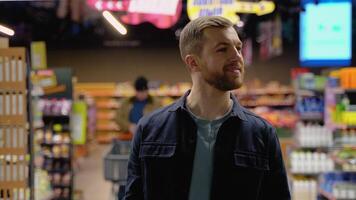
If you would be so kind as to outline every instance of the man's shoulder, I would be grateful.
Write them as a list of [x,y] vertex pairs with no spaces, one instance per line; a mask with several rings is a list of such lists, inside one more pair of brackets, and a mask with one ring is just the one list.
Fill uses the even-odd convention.
[[256,128],[261,128],[266,130],[266,129],[270,131],[275,128],[273,126],[273,125],[265,119],[258,115],[243,107],[242,106],[242,111],[245,115],[247,120],[251,125],[252,126]]
[[154,124],[161,123],[165,122],[165,118],[166,120],[170,115],[174,114],[173,109],[175,107],[175,103],[177,102],[175,102],[171,104],[170,105],[159,108],[150,113],[142,118],[139,123],[142,125],[140,126],[146,126],[151,124],[154,123]]

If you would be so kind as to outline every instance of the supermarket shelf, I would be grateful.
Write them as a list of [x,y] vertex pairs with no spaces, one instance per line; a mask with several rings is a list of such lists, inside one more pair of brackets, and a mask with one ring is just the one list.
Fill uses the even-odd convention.
[[291,102],[286,103],[282,102],[281,103],[269,104],[271,103],[265,104],[247,104],[241,103],[243,106],[248,107],[293,107],[296,105],[293,103],[289,103]]
[[72,200],[72,198],[70,197],[62,197],[56,198],[54,197],[50,199],[55,200]]
[[294,94],[294,90],[293,89],[275,90],[269,90],[264,88],[262,89],[253,89],[248,91],[240,92],[235,92],[235,94],[243,96],[247,96],[264,95],[285,95]]
[[72,144],[63,142],[59,143],[48,143],[44,142],[39,144],[42,146],[46,146],[61,145],[70,145]]
[[324,172],[313,173],[309,172],[303,172],[305,173],[299,172],[291,172],[292,175],[297,176],[308,176],[317,177],[322,173]]
[[41,117],[46,118],[68,118],[71,116],[69,115],[44,115]]
[[341,165],[345,164],[349,164],[349,160],[346,160],[338,158],[336,155],[332,155],[330,156],[331,158],[336,164]]
[[315,147],[307,146],[298,146],[297,144],[296,149],[305,150],[316,150],[320,151],[327,152],[331,149],[329,148],[335,148],[332,146],[313,146]]
[[324,197],[325,198],[329,200],[336,200],[336,198],[330,193],[320,188],[318,189],[318,193]]
[[356,93],[356,89],[344,89],[344,92],[347,93]]
[[303,89],[299,89],[295,91],[296,95],[303,96],[316,96],[324,93],[324,91],[318,90],[313,90]]
[[318,93],[324,93],[324,89],[309,88],[301,88],[297,90],[302,91],[312,91]]
[[356,125],[346,125],[345,124],[346,128],[352,129],[356,129]]
[[[82,92],[89,96],[96,98],[105,98],[109,97],[116,98],[126,98],[134,96],[134,93],[127,94],[110,91],[109,92],[105,91],[98,92],[98,91],[89,91],[85,92]],[[151,95],[155,97],[180,97],[184,95],[184,93],[169,93],[171,92],[166,93],[162,93],[150,92],[150,96]]]
[[305,114],[301,114],[300,117],[301,120],[309,120],[318,121],[322,121],[323,119],[323,114],[321,113],[303,113]]
[[97,127],[96,131],[99,132],[111,131],[112,132],[118,132],[120,129],[113,127]]
[[101,144],[110,144],[114,139],[125,140],[131,140],[133,136],[131,135],[133,134],[127,133],[118,132],[115,134],[100,134],[96,135],[96,141]]
[[54,173],[58,173],[63,174],[71,172],[70,170],[66,169],[55,169],[49,170],[43,169],[45,170],[49,173],[52,173],[50,174]]
[[71,160],[71,158],[69,157],[59,157],[45,156],[47,155],[43,156],[47,159],[51,159],[56,160],[66,161],[70,162]]
[[53,184],[52,187],[55,188],[69,188],[72,186],[70,185],[57,184]]

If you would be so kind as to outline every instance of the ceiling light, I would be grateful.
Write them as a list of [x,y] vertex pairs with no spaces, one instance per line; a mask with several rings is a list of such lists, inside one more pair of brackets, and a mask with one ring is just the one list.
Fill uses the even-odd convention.
[[0,25],[0,32],[1,32],[10,36],[13,36],[15,34],[14,30],[11,29],[4,26]]
[[127,34],[127,30],[113,15],[108,11],[104,11],[103,14],[104,18],[120,33],[123,35],[126,35]]

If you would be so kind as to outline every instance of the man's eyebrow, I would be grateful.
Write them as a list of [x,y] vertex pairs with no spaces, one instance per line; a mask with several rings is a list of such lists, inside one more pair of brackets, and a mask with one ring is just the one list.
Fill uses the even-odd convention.
[[219,46],[226,45],[230,44],[226,42],[220,42],[216,44],[215,47],[216,48]]
[[[213,47],[216,48],[220,46],[229,45],[229,43],[227,42],[220,42],[218,43]],[[242,47],[242,42],[238,42],[237,45],[238,46]]]

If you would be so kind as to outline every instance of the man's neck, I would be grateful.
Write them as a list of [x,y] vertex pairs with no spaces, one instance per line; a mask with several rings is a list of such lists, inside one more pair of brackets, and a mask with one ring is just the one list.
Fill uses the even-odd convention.
[[196,85],[193,85],[192,89],[189,95],[188,95],[186,104],[192,113],[200,118],[208,120],[212,120],[217,119],[225,115],[231,108],[233,103],[230,97],[230,92],[226,91],[226,92],[218,90],[209,85],[204,87]]

